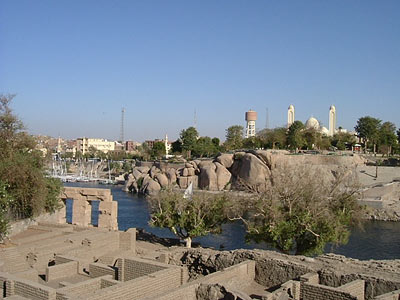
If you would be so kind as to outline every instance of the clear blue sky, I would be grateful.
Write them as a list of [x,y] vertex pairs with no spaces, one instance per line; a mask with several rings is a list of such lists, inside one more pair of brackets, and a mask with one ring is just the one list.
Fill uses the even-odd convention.
[[74,138],[82,136],[119,139],[121,108],[125,106],[125,138],[139,141],[163,137],[167,132],[171,139],[177,138],[181,129],[192,126],[196,108],[198,129],[201,135],[224,138],[226,128],[235,124],[244,125],[244,112],[250,108],[259,112],[258,129],[265,128],[267,107],[269,111],[270,128],[286,124],[288,105],[295,104],[297,120],[305,121],[312,115],[327,125],[329,105],[336,104],[338,125],[351,130],[360,116],[370,115],[400,125],[400,1],[347,1],[236,1],[232,0],[172,1],[115,1],[83,0],[61,1],[37,1],[2,0],[0,4],[0,93],[17,93],[13,107],[31,133]]

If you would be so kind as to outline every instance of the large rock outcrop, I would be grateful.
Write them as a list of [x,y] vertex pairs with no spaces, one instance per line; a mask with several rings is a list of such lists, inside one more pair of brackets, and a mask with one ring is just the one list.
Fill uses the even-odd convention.
[[246,153],[243,155],[241,155],[236,158],[231,170],[233,176],[235,180],[235,186],[239,188],[244,187],[260,190],[260,191],[265,190],[267,181],[271,177],[271,172],[267,165],[262,161],[258,157],[251,153]]

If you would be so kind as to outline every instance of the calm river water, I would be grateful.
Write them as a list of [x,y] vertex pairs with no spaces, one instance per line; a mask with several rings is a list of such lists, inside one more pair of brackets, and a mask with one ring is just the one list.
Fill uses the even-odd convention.
[[[400,259],[400,222],[365,221],[363,230],[357,229],[353,229],[348,243],[339,247],[327,246],[325,251],[363,260],[372,259]],[[167,229],[150,227],[148,224],[149,218],[148,208],[146,200],[140,197],[122,191],[120,186],[107,186],[90,183],[66,183],[65,186],[76,186],[102,188],[111,188],[114,200],[118,201],[118,221],[120,230],[125,230],[132,227],[142,228],[161,237],[176,237]],[[222,246],[224,250],[243,249],[273,249],[264,244],[257,244],[253,243],[247,244],[244,242],[245,230],[242,224],[237,222],[224,225],[222,234],[216,235],[210,235],[203,237],[194,239],[195,242],[199,242],[204,247],[212,247],[219,250]]]

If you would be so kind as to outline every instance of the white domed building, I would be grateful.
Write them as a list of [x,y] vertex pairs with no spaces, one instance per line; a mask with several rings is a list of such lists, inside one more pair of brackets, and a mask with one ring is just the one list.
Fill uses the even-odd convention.
[[319,121],[315,118],[314,117],[310,117],[306,122],[305,125],[306,129],[313,129],[319,132],[324,135],[328,136],[329,134],[329,130],[325,127],[321,126]]
[[[311,117],[306,121],[305,125],[306,129],[313,129],[318,131],[322,134],[328,136],[332,136],[337,132],[336,127],[336,110],[335,106],[332,105],[329,110],[329,129],[325,127],[321,126],[320,122],[315,118]],[[287,127],[288,129],[292,123],[293,125],[294,119],[294,106],[290,105],[288,109],[288,118]]]
[[307,129],[311,129],[320,130],[320,126],[319,121],[315,118],[314,117],[310,117],[306,122],[305,125]]

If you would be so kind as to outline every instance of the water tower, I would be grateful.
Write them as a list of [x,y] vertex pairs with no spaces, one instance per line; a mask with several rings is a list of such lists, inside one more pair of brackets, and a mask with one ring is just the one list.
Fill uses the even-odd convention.
[[255,136],[256,130],[255,121],[256,123],[257,117],[257,112],[253,111],[251,109],[245,113],[245,119],[247,123],[246,126],[246,132],[245,137],[247,138],[253,136]]

